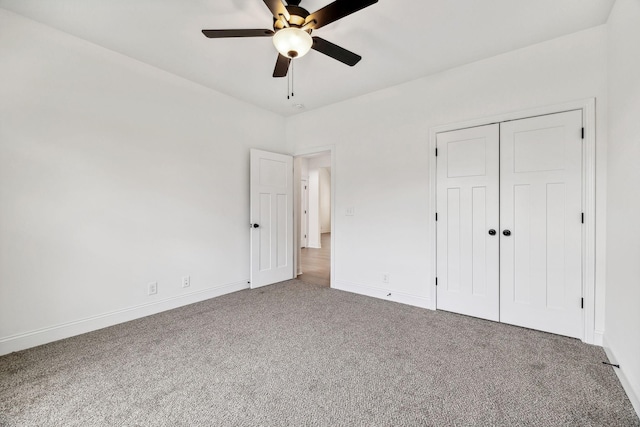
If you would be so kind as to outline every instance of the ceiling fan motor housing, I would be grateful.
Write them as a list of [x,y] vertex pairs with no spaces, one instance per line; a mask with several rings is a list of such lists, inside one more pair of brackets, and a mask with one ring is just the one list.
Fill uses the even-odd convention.
[[[289,13],[290,17],[288,22],[289,26],[298,27],[302,27],[305,23],[306,18],[311,14],[307,10],[298,6],[292,5],[287,5],[286,8]],[[282,19],[274,19],[274,30],[276,31],[280,29],[285,28],[286,26]],[[308,33],[312,32],[309,28]]]

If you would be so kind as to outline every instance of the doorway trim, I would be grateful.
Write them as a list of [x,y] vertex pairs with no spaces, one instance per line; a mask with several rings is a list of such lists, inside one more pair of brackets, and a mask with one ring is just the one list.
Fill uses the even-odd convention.
[[[300,177],[300,171],[296,169],[296,158],[304,157],[325,152],[330,152],[331,162],[331,227],[330,250],[330,287],[333,288],[335,284],[335,222],[336,215],[335,208],[335,193],[337,178],[335,150],[335,145],[326,145],[307,148],[298,151],[293,154],[294,160],[294,169],[293,173],[294,179],[299,181]],[[299,242],[299,228],[300,220],[298,210],[295,206],[299,206],[301,202],[299,190],[294,192],[294,225],[294,240]],[[298,265],[299,243],[294,252],[294,269],[297,278],[298,272]]]
[[585,220],[582,232],[582,287],[584,298],[584,328],[581,340],[589,344],[602,345],[603,331],[595,331],[595,239],[596,234],[595,225],[596,204],[595,193],[595,133],[596,129],[595,114],[596,98],[589,98],[565,103],[503,114],[433,127],[429,129],[429,196],[431,219],[429,230],[431,274],[429,278],[430,297],[432,302],[432,309],[436,310],[436,287],[435,282],[437,261],[436,236],[436,224],[435,220],[437,191],[436,184],[436,161],[435,152],[438,133],[533,117],[558,113],[574,110],[581,110],[585,133],[583,147],[583,174],[582,178],[583,196],[583,211],[585,215]]

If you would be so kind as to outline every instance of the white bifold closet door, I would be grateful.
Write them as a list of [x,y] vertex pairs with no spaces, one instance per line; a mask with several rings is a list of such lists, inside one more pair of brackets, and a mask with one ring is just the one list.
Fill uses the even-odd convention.
[[437,137],[437,278],[437,308],[454,312],[578,338],[583,335],[582,296],[582,111],[572,111],[441,133]]
[[501,228],[512,233],[508,236],[501,234],[501,266],[500,283],[501,303],[500,318],[502,322],[578,338],[582,337],[582,229],[582,111],[560,113],[502,123],[500,135],[501,142],[500,211]]
[[438,278],[437,295],[437,308],[491,320],[499,321],[499,237],[497,233],[499,226],[499,124],[489,125],[438,134],[437,183],[437,274]]

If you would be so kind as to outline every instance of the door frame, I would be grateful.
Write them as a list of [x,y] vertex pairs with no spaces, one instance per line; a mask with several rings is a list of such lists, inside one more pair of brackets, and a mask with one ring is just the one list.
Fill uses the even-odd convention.
[[[320,153],[329,152],[331,157],[331,227],[330,250],[330,287],[333,288],[335,283],[335,235],[336,213],[335,209],[336,179],[337,174],[336,167],[335,145],[326,145],[301,149],[293,154],[294,160],[294,180],[300,182],[301,174],[296,159]],[[294,208],[294,239],[299,241],[300,221],[298,208]],[[294,269],[297,277],[298,273],[298,260],[300,252],[300,248],[298,244],[297,250],[294,251]],[[301,202],[300,188],[298,185],[297,192],[294,188],[294,206],[300,206]]]
[[429,198],[431,215],[434,220],[430,221],[429,233],[430,251],[430,261],[433,273],[429,279],[429,283],[431,302],[431,309],[436,309],[436,286],[435,282],[437,261],[436,232],[436,224],[435,220],[437,191],[436,172],[436,161],[435,152],[438,133],[533,117],[558,113],[574,110],[581,110],[585,133],[583,142],[582,207],[585,217],[584,225],[582,231],[582,290],[584,298],[583,326],[582,341],[591,344],[602,345],[602,331],[595,331],[595,239],[596,235],[595,224],[596,203],[595,194],[595,141],[596,133],[595,110],[596,102],[595,97],[561,104],[514,112],[433,127],[429,129]]

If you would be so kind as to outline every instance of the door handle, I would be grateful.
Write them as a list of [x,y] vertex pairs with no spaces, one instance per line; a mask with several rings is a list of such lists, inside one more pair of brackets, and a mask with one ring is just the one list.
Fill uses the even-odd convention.
[[511,235],[511,231],[507,229],[506,228],[503,232],[504,237],[505,236],[509,236]]
[[496,235],[496,230],[494,229],[490,229],[488,232],[488,234],[492,236]]
[[259,228],[259,224],[250,224],[250,227],[257,228]]

